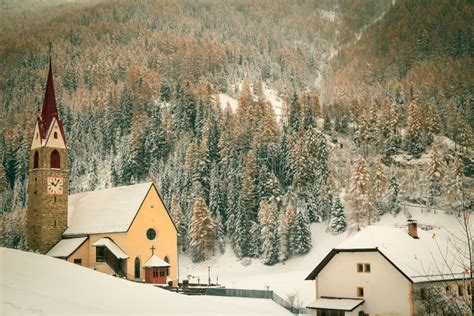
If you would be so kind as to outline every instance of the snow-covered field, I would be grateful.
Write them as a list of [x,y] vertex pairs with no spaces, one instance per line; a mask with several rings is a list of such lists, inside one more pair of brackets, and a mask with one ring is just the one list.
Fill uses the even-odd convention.
[[292,315],[272,301],[267,299],[254,299],[208,296],[189,296],[169,292],[147,284],[136,283],[120,279],[57,259],[46,256],[4,248],[0,248],[0,294],[1,302],[0,315],[118,315],[254,315]]
[[[208,277],[208,265],[211,265],[211,279],[214,283],[217,277],[220,284],[230,288],[266,289],[268,287],[284,298],[289,294],[297,292],[305,306],[315,298],[315,291],[314,282],[304,280],[307,276],[327,253],[339,243],[349,236],[348,232],[336,236],[326,232],[324,224],[317,223],[311,225],[313,247],[308,254],[290,259],[284,263],[280,263],[273,266],[266,266],[257,259],[251,259],[252,263],[244,267],[228,246],[225,253],[207,261],[196,264],[191,261],[189,257],[180,256],[180,278],[185,278],[189,274],[200,278],[200,283],[207,283]],[[451,233],[460,233],[461,226],[455,216],[446,214],[441,211],[435,212],[408,205],[407,210],[415,220],[419,222],[420,226],[429,225],[433,226],[432,232],[439,236],[446,234],[448,229]],[[374,225],[405,227],[407,218],[403,211],[397,216],[386,214]],[[192,283],[198,280],[191,278]]]

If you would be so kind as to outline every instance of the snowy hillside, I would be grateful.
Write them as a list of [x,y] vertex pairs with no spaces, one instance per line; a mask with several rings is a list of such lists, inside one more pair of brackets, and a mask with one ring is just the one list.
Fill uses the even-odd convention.
[[[284,104],[282,99],[278,96],[278,92],[273,89],[264,86],[264,93],[267,101],[271,103],[276,119],[279,121],[283,115],[284,111]],[[218,94],[219,100],[219,104],[224,111],[228,105],[234,114],[237,109],[238,105],[238,100],[229,95],[224,93]],[[241,83],[238,88],[241,89]]]
[[[205,283],[208,277],[207,266],[211,264],[211,278],[214,283],[218,277],[219,284],[232,288],[241,288],[264,289],[268,287],[284,298],[289,294],[298,293],[305,307],[315,296],[314,282],[304,280],[308,275],[328,252],[350,235],[346,232],[340,235],[333,235],[327,232],[325,224],[316,223],[311,225],[313,247],[308,254],[292,258],[283,263],[279,263],[272,266],[266,266],[257,259],[253,259],[250,265],[244,267],[228,246],[224,255],[219,255],[212,259],[195,265],[189,258],[184,256],[180,257],[180,278],[184,278],[189,274],[200,278],[200,281]],[[449,233],[459,233],[461,227],[456,216],[440,212],[426,211],[417,206],[407,206],[406,213],[402,212],[395,217],[386,213],[376,225],[396,227],[405,227],[407,220],[410,216],[417,221],[421,227],[441,238]]]
[[41,255],[3,248],[0,248],[0,269],[1,275],[0,284],[1,302],[0,315],[14,315],[77,314],[82,315],[103,314],[182,315],[289,315],[286,310],[270,300],[201,296],[187,296],[166,291],[147,284],[135,283],[110,276],[60,260]]

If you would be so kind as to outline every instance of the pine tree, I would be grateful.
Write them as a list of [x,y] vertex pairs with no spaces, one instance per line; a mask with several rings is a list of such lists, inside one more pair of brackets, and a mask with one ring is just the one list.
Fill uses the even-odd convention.
[[292,236],[292,249],[295,254],[302,254],[306,253],[310,250],[312,246],[311,239],[311,233],[309,225],[309,221],[305,213],[304,204],[302,203],[297,209],[294,223],[293,227],[290,227],[290,231]]
[[442,184],[441,182],[443,178],[445,168],[440,156],[435,146],[433,146],[432,151],[431,158],[428,165],[427,176],[428,182],[429,180],[429,185],[428,192],[431,204],[433,205],[435,197],[441,196],[442,190]]
[[384,172],[381,161],[380,159],[377,159],[374,165],[374,169],[373,186],[375,198],[375,202],[379,212],[382,212],[383,208],[384,196],[385,198],[387,187],[387,177]]
[[279,261],[280,242],[278,226],[278,210],[275,202],[262,202],[259,211],[259,220],[261,228],[261,239],[262,243],[261,247],[262,251],[262,259],[264,264],[269,265],[273,265]]
[[213,252],[216,238],[215,225],[212,220],[208,209],[203,198],[201,197],[197,197],[194,207],[191,219],[189,231],[190,233],[190,245],[191,255],[193,262],[198,262],[207,259]]
[[294,246],[294,237],[293,230],[296,220],[296,209],[292,201],[290,200],[284,213],[282,213],[283,217],[280,221],[282,227],[280,232],[281,240],[281,253],[282,261],[289,257],[294,253],[293,244]]
[[462,161],[458,155],[455,155],[447,173],[448,180],[447,183],[447,188],[446,192],[448,199],[455,208],[457,208],[464,203],[464,166]]
[[281,212],[279,216],[279,225],[278,230],[280,238],[280,258],[279,256],[280,261],[285,261],[290,255],[291,249],[288,247],[290,247],[289,242],[289,229],[287,221],[286,212]]
[[388,187],[387,192],[387,211],[391,213],[392,214],[398,214],[400,210],[400,202],[399,200],[400,186],[397,180],[395,173],[392,173],[392,174],[390,178]]
[[406,139],[406,147],[407,151],[415,157],[419,157],[424,150],[424,147],[422,143],[422,127],[421,116],[420,111],[418,107],[415,103],[412,103],[409,108],[407,116]]
[[331,215],[329,223],[328,230],[334,234],[338,234],[346,231],[347,225],[346,217],[345,215],[344,208],[339,198],[336,198],[333,207],[331,211]]
[[171,201],[171,215],[177,229],[178,237],[178,244],[181,248],[182,247],[184,243],[184,237],[185,231],[183,228],[183,224],[184,224],[182,211],[181,207],[178,202],[178,201],[173,194]]
[[369,174],[365,160],[360,156],[354,163],[351,174],[349,191],[350,205],[350,211],[349,226],[353,229],[358,230],[362,227],[368,224],[370,225],[377,217],[376,211],[374,206],[372,190]]
[[256,173],[255,154],[251,151],[245,155],[244,162],[244,167],[242,177],[242,187],[240,197],[242,203],[242,207],[244,208],[246,213],[250,216],[249,220],[253,221],[257,221],[257,215],[258,211],[256,203],[257,190],[255,185]]

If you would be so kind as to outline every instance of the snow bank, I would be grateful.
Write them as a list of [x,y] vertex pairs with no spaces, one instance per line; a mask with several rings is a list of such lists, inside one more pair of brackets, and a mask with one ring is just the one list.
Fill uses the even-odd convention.
[[290,315],[287,311],[269,299],[253,299],[206,296],[187,296],[166,291],[148,284],[142,284],[120,279],[51,257],[4,248],[0,248],[0,271],[1,315],[46,315],[50,314],[69,315],[89,315],[93,314],[108,315],[114,314],[129,315],[225,315],[229,314],[238,315]]

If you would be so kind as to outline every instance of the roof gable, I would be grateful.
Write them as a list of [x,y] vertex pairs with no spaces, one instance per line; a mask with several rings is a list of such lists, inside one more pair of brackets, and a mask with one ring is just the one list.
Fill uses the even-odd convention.
[[[156,194],[159,201],[163,207],[164,211],[165,211],[168,218],[172,224],[177,233],[177,230],[178,232],[176,225],[173,220],[168,209],[167,208],[165,203],[164,203],[162,198],[154,183],[151,183],[151,186],[140,206],[140,210],[143,204],[147,198],[152,192]],[[132,227],[139,212],[137,212],[129,227],[127,231]],[[155,209],[159,210],[159,207]]]
[[152,186],[151,182],[139,184],[81,193],[70,195],[68,203],[68,227],[63,235],[70,236],[103,233],[126,232],[129,228],[141,207],[144,200]]

